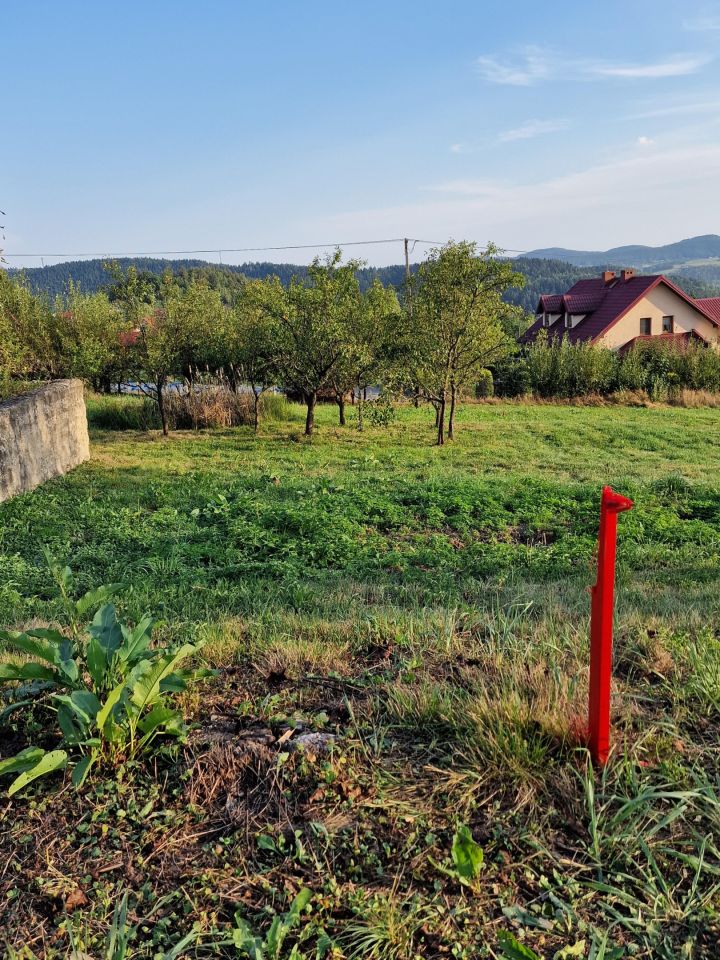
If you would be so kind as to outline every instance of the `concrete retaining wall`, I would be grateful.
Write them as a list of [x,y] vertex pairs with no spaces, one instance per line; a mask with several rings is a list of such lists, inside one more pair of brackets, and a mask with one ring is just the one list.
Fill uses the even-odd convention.
[[78,380],[62,380],[42,385],[31,393],[0,404],[0,502],[16,494],[30,490],[49,479],[63,474],[89,458],[89,440],[82,382]]

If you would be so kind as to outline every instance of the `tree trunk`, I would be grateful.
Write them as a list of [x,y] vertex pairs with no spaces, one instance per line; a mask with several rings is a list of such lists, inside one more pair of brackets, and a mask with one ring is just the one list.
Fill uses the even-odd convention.
[[254,404],[254,431],[257,435],[259,424],[259,408],[260,394],[253,390]]
[[440,403],[432,400],[432,404],[435,412],[435,428],[437,428],[439,424],[440,414]]
[[443,445],[445,441],[445,421],[446,399],[444,394],[438,408],[437,424],[438,428],[437,437],[437,445]]
[[339,410],[339,426],[346,426],[345,407],[345,399],[343,395],[337,397],[337,402]]
[[163,392],[163,384],[161,380],[156,384],[157,400],[162,426],[162,431],[164,436],[168,436],[169,432],[167,418],[167,412],[165,406],[165,400]]
[[358,389],[358,431],[363,433],[364,425],[364,420],[363,416],[364,412],[364,401],[362,391]]
[[311,436],[313,432],[314,424],[315,409],[317,397],[317,392],[315,391],[306,395],[307,413],[305,427],[305,436]]
[[454,420],[456,404],[456,388],[454,384],[451,387],[451,399],[447,435],[450,440],[454,439]]

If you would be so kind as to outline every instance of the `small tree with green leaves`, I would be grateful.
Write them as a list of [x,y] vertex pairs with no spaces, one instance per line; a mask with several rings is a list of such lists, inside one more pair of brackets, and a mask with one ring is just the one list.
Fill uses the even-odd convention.
[[391,288],[385,288],[377,278],[366,291],[356,299],[346,319],[346,350],[343,357],[331,373],[329,385],[339,409],[339,424],[345,425],[345,399],[350,391],[356,392],[358,399],[358,426],[362,431],[365,388],[374,383],[379,383],[388,370],[391,363],[401,311],[396,292]]
[[43,299],[34,295],[23,281],[12,280],[0,270],[0,376],[7,379],[18,378],[42,379],[57,377],[60,365],[60,352],[52,315],[48,303]]
[[427,260],[421,264],[412,282],[412,320],[406,330],[409,381],[436,407],[437,443],[444,444],[446,435],[453,438],[456,405],[462,390],[474,382],[479,371],[504,357],[511,348],[512,341],[505,332],[501,321],[506,311],[500,295],[509,287],[522,285],[523,279],[506,260],[500,259],[498,247],[490,245],[479,254],[475,243],[451,242],[441,248],[432,250]]
[[318,259],[313,260],[305,279],[293,278],[280,304],[271,308],[278,325],[280,350],[278,367],[283,384],[303,396],[307,408],[305,434],[311,437],[314,427],[315,409],[319,392],[329,386],[335,373],[350,353],[348,330],[359,308],[360,294],[356,271],[359,265],[354,261],[341,265],[341,251],[338,250],[323,263]]
[[237,390],[242,383],[248,385],[253,393],[254,411],[254,431],[258,431],[261,396],[278,381],[282,348],[279,324],[285,302],[285,292],[277,279],[273,278],[265,281],[255,280],[248,281],[238,295],[236,303],[228,318],[226,336],[223,353],[231,382]]
[[66,302],[58,298],[55,305],[55,326],[60,349],[63,375],[83,378],[97,391],[109,392],[113,383],[119,383],[124,377],[121,337],[126,322],[122,310],[116,305],[111,303],[104,292],[83,294],[78,286],[71,281]]
[[125,362],[142,392],[157,402],[164,436],[170,432],[165,398],[167,387],[175,379],[188,373],[207,347],[209,332],[222,322],[223,308],[218,292],[211,290],[203,280],[193,280],[182,290],[169,274],[163,278],[162,305],[150,308],[136,284],[141,282],[129,275],[127,287],[127,299],[123,301],[127,322],[134,325],[122,338],[125,351]]

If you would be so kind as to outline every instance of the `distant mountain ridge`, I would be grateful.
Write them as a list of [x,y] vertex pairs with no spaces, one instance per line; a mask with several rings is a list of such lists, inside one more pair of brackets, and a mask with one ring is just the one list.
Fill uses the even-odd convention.
[[578,266],[589,266],[601,263],[607,263],[622,267],[633,267],[643,270],[666,270],[687,265],[689,261],[718,259],[720,268],[720,235],[708,234],[657,247],[638,245],[628,245],[611,248],[603,251],[584,251],[558,247],[535,249],[523,256],[533,259],[556,259]]

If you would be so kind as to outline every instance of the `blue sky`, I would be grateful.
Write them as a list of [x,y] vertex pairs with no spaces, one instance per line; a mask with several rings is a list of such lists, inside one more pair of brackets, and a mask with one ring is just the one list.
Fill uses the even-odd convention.
[[[129,0],[124,2],[4,2],[0,30],[3,54],[3,145],[0,151],[0,209],[5,210],[6,257],[13,266],[40,262],[13,258],[14,253],[110,253],[251,247],[411,236],[435,242],[464,238],[520,250],[555,245],[598,249],[627,242],[658,244],[720,229],[720,3],[668,2],[664,0],[508,2],[272,2]],[[377,264],[400,262],[401,245],[346,249]],[[259,258],[303,262],[313,251],[222,255],[227,263]]]

